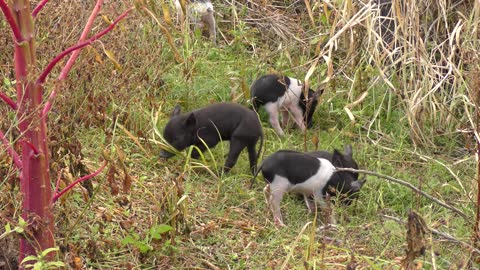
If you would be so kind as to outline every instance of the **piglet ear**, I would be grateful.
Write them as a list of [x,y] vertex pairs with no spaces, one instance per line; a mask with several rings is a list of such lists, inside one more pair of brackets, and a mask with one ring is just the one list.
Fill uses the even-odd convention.
[[332,164],[337,167],[343,167],[344,161],[343,163],[344,159],[343,156],[338,150],[334,149],[332,157]]
[[193,112],[192,113],[191,112],[185,120],[184,123],[185,127],[189,128],[193,128],[196,124],[196,118]]
[[174,108],[171,114],[171,117],[178,115],[181,113],[181,107],[178,103]]
[[319,97],[323,94],[324,90],[323,88],[319,88],[314,92],[314,96],[312,97],[317,98]]
[[350,145],[346,145],[344,149],[344,155],[346,156],[353,157],[353,153],[352,146]]

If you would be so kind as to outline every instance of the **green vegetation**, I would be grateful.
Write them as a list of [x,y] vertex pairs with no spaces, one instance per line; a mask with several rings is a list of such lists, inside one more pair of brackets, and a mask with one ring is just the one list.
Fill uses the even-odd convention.
[[[110,163],[101,175],[94,178],[90,197],[87,187],[78,186],[55,205],[57,235],[55,239],[64,263],[75,269],[80,265],[92,269],[341,269],[354,264],[363,269],[399,269],[405,255],[407,230],[405,224],[409,211],[414,210],[422,216],[428,227],[470,244],[475,220],[476,182],[473,130],[474,105],[466,79],[475,70],[463,62],[454,66],[453,83],[440,85],[441,90],[429,93],[440,82],[427,70],[436,63],[412,63],[405,52],[406,65],[397,68],[368,41],[369,33],[373,33],[374,17],[362,20],[354,17],[365,6],[341,0],[329,7],[321,1],[312,1],[314,28],[303,4],[298,15],[288,3],[278,4],[277,17],[273,16],[274,8],[260,1],[239,1],[235,6],[228,1],[215,1],[219,31],[219,46],[213,47],[208,40],[163,23],[160,4],[152,1],[150,7],[163,25],[169,29],[183,62],[177,63],[165,36],[151,16],[139,11],[122,23],[113,35],[83,51],[70,77],[64,84],[49,119],[52,129],[52,177],[56,179],[61,168],[61,188],[83,175],[99,168],[105,158]],[[189,160],[186,151],[169,160],[160,159],[158,153],[164,144],[159,136],[174,106],[179,103],[186,112],[215,102],[230,101],[248,105],[249,86],[255,78],[269,72],[280,72],[303,80],[319,54],[317,44],[324,45],[351,20],[363,22],[348,29],[336,41],[338,46],[332,55],[324,52],[332,62],[334,74],[325,85],[325,92],[314,116],[314,126],[305,136],[297,129],[289,129],[285,138],[278,137],[268,123],[265,112],[260,112],[265,135],[265,156],[279,149],[312,150],[343,149],[345,144],[352,144],[355,158],[361,168],[407,181],[423,191],[459,209],[468,216],[467,220],[402,186],[369,175],[358,200],[350,206],[334,207],[338,227],[320,230],[320,221],[308,214],[304,202],[292,194],[283,199],[282,206],[286,228],[275,228],[263,197],[263,182],[258,177],[254,189],[248,189],[250,178],[247,153],[243,151],[236,166],[226,175],[219,171],[228,151],[228,142],[204,153],[204,160]],[[42,17],[37,23],[43,55],[38,57],[42,64],[48,62],[58,51],[57,45],[48,36],[60,36],[66,44],[74,44],[81,24],[88,16],[92,3],[47,4],[51,17]],[[439,235],[426,233],[426,254],[416,260],[425,269],[464,269],[472,255],[470,248]],[[19,195],[10,161],[0,147],[0,213],[2,226],[18,227]],[[321,57],[308,83],[316,88],[329,75],[327,59]],[[458,11],[465,15],[463,38],[480,18],[462,5]],[[0,66],[2,90],[12,96],[10,66]],[[0,44],[10,46],[5,24],[0,21]],[[472,40],[463,50],[478,54],[478,40]],[[366,98],[349,108],[354,118],[353,122],[344,107],[357,101],[366,92]],[[104,20],[114,18],[114,9],[105,8]],[[0,63],[8,63],[8,55],[0,50]],[[10,130],[5,121],[0,116],[0,129]],[[0,114],[12,119],[5,108],[1,104]],[[3,252],[16,248],[11,240]],[[55,82],[46,82],[46,89],[53,89]],[[72,19],[72,8],[82,15]],[[106,56],[106,51],[117,61],[118,66]],[[107,23],[98,18],[98,25]]]

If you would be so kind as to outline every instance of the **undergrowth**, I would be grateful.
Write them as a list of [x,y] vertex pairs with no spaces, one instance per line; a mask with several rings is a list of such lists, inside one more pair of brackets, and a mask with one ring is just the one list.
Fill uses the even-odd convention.
[[[304,137],[298,129],[289,129],[284,138],[278,137],[268,123],[265,112],[259,111],[266,139],[264,157],[280,149],[309,150],[341,150],[347,144],[353,145],[354,157],[361,168],[402,179],[437,198],[459,209],[472,219],[467,220],[404,187],[370,175],[357,201],[348,207],[335,203],[336,228],[320,229],[321,222],[307,212],[302,200],[291,194],[281,202],[287,228],[275,228],[263,197],[263,181],[258,178],[253,189],[249,189],[248,153],[242,153],[236,166],[226,175],[219,170],[228,151],[228,141],[204,153],[204,160],[189,160],[186,152],[168,160],[161,159],[158,154],[163,143],[155,128],[161,132],[174,106],[179,103],[185,112],[217,102],[230,101],[249,106],[249,86],[258,76],[275,71],[303,80],[315,57],[316,42],[326,37],[333,21],[322,12],[315,38],[299,45],[295,40],[275,39],[247,18],[248,8],[235,10],[227,1],[217,7],[217,19],[222,35],[220,45],[215,47],[204,38],[179,32],[177,28],[169,28],[184,62],[176,63],[169,46],[154,20],[139,12],[118,30],[115,36],[84,51],[77,65],[82,68],[71,74],[55,106],[55,111],[49,122],[60,142],[52,155],[70,147],[61,143],[72,137],[81,151],[83,164],[90,172],[99,167],[102,158],[108,159],[109,165],[103,176],[93,179],[93,191],[90,195],[81,187],[75,188],[54,207],[58,232],[55,238],[67,264],[74,269],[229,269],[337,269],[349,266],[364,269],[400,269],[406,246],[406,219],[410,210],[418,211],[429,227],[468,244],[472,233],[475,202],[475,159],[458,133],[431,138],[437,147],[421,147],[411,136],[412,130],[401,95],[393,92],[383,80],[374,63],[348,66],[324,85],[325,90],[314,117],[314,126]],[[427,234],[425,255],[417,259],[418,265],[426,269],[462,269],[470,259],[469,249],[438,234]],[[18,218],[18,189],[12,181],[5,152],[0,151],[2,215],[10,217],[5,222],[14,224]],[[54,168],[71,168],[63,176],[65,184],[82,174],[70,166],[76,158],[58,155]],[[52,17],[38,23],[39,33],[71,31],[76,22],[60,24],[58,29],[49,29]],[[320,62],[309,82],[315,88],[327,77],[327,64]],[[46,36],[40,45],[47,52],[40,61],[51,60],[54,46]],[[62,20],[68,18],[66,4],[58,7],[46,6]],[[366,90],[368,94],[363,101],[350,109],[355,119],[350,118],[344,107],[353,102]],[[103,50],[111,50],[119,62],[120,69],[105,56]],[[1,66],[4,88],[11,77],[8,67]],[[309,29],[309,18],[304,14],[297,26]],[[74,43],[76,34],[70,33],[65,42]],[[392,80],[393,85],[402,85],[404,79]],[[0,28],[6,36],[6,25],[0,22]],[[131,188],[121,189],[130,178]],[[236,17],[241,18],[235,23],[227,19]],[[309,34],[299,31],[298,38]],[[8,60],[2,51],[0,60]],[[157,7],[159,20],[163,16]]]

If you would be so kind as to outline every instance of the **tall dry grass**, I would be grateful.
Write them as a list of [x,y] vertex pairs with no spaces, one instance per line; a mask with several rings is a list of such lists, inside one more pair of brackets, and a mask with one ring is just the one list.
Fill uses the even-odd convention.
[[[296,47],[301,54],[307,56],[306,70],[310,69],[305,79],[307,83],[314,70],[318,72],[319,64],[328,68],[321,79],[327,84],[332,78],[348,69],[350,73],[361,79],[366,80],[362,74],[354,74],[367,66],[373,67],[378,76],[369,87],[381,84],[386,86],[385,90],[388,95],[388,102],[382,112],[378,111],[370,121],[369,130],[381,113],[391,114],[394,108],[402,110],[410,127],[410,137],[415,146],[429,147],[435,150],[445,150],[447,144],[453,140],[457,146],[470,146],[473,138],[475,127],[473,116],[475,107],[470,92],[476,92],[469,83],[477,66],[480,47],[478,28],[480,20],[480,5],[478,1],[428,0],[372,0],[352,0],[336,1],[320,0],[288,1],[259,1],[243,0],[237,1],[227,0],[226,4],[232,7],[230,13],[220,14],[220,25],[227,20],[235,28],[242,22],[256,28],[262,35],[262,39],[267,42],[281,42],[287,46]],[[363,92],[355,96],[350,89],[349,97],[352,104],[345,109],[350,118],[356,118],[349,110],[368,96],[368,89],[362,89]]]

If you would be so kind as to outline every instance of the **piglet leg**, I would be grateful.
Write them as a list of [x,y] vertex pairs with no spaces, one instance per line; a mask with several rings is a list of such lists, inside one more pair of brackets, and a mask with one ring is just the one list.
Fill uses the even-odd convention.
[[208,10],[206,15],[203,15],[201,19],[208,27],[209,35],[211,40],[213,44],[216,44],[216,25],[214,15],[214,11],[212,10]]
[[303,119],[303,114],[301,109],[297,106],[292,104],[293,105],[289,105],[289,109],[292,114],[294,118],[295,122],[299,128],[303,131],[307,130],[306,129]]
[[269,120],[272,126],[276,132],[279,136],[284,136],[284,133],[280,125],[279,120],[279,108],[277,104],[275,103],[267,103],[265,106],[265,108],[269,115]]
[[264,189],[264,193],[267,201],[267,205],[269,205],[273,215],[275,225],[278,227],[284,227],[285,225],[283,222],[282,215],[280,209],[280,204],[284,194],[287,191],[282,187],[276,186],[275,183],[269,185]]
[[314,201],[310,199],[308,195],[303,195],[308,211],[309,214],[315,213],[316,209],[316,206]]
[[224,166],[224,172],[227,172],[235,165],[242,150],[246,147],[245,143],[237,138],[233,137],[230,141],[230,147],[227,159]]

